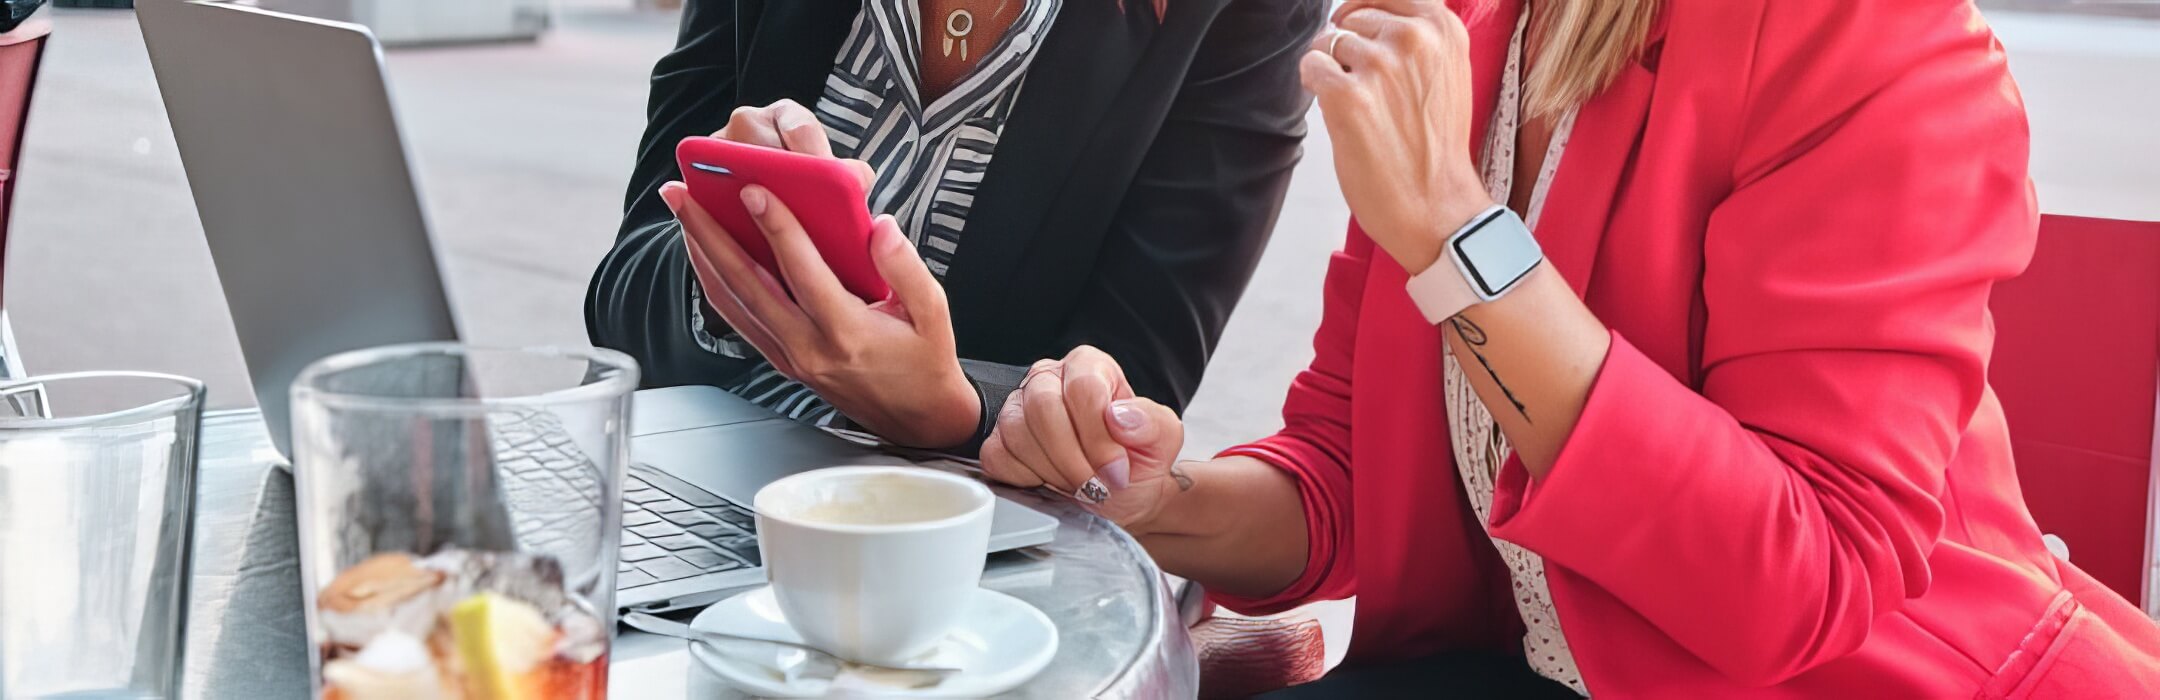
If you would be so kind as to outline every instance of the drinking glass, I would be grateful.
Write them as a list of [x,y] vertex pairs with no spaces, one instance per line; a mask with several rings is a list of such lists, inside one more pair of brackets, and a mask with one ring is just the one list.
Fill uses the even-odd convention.
[[170,375],[126,372],[85,372],[0,382],[0,698],[179,698],[190,570],[196,454],[205,389],[199,381]]
[[628,455],[630,396],[639,379],[635,362],[609,350],[483,349],[440,342],[353,351],[320,360],[299,374],[292,391],[294,466],[302,571],[316,694],[340,700],[460,696],[471,700],[604,698],[612,633],[623,474]]

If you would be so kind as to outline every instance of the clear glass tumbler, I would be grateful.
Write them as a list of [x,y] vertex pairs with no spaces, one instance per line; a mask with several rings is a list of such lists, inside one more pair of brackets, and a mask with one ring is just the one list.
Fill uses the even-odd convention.
[[205,387],[195,380],[170,375],[91,371],[0,382],[0,698],[179,698],[192,547],[196,457]]
[[356,351],[325,358],[301,372],[292,393],[295,481],[303,581],[317,697],[345,700],[444,698],[487,700],[602,698],[606,693],[621,515],[620,486],[628,454],[630,397],[639,377],[633,360],[609,350],[487,349],[431,342]]

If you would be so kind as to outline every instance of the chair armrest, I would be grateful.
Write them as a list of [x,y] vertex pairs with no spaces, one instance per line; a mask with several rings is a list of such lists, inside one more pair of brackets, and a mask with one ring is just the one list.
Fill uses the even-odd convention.
[[1207,602],[1204,587],[1188,580],[1178,595],[1179,614],[1189,628],[1200,664],[1200,698],[1227,698],[1246,697],[1316,680],[1325,673],[1326,651],[1321,623],[1312,618],[1251,618],[1214,616],[1215,606]]

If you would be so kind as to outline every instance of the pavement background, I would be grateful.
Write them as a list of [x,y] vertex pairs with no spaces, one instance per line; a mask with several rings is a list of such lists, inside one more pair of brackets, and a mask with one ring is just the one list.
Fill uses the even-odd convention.
[[[472,341],[491,344],[584,343],[580,305],[587,275],[612,238],[641,120],[650,64],[673,44],[673,13],[632,9],[630,0],[558,0],[560,27],[537,42],[394,50],[386,54],[393,90],[465,327]],[[244,406],[253,399],[133,14],[125,11],[54,10],[55,30],[30,124],[6,262],[5,295],[24,357],[33,372],[128,368],[176,372],[208,380],[217,406]],[[2021,13],[1991,12],[2028,101],[2034,136],[2034,171],[2049,212],[2160,220],[2160,43],[2160,21]],[[1316,120],[1274,240],[1225,336],[1189,417],[1189,454],[1201,455],[1278,428],[1282,392],[1309,357],[1326,257],[1341,241],[1347,215],[1332,174],[1328,139]],[[1338,655],[1347,632],[1347,607],[1321,614]],[[295,265],[330,265],[337,261],[296,259]]]

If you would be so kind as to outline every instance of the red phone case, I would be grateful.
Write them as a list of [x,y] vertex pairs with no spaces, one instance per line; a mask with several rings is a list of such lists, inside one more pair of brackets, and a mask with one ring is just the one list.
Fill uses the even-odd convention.
[[707,137],[689,137],[680,142],[676,156],[690,196],[717,221],[755,262],[779,279],[784,279],[764,234],[742,204],[739,191],[747,184],[757,184],[767,189],[795,215],[828,267],[847,290],[871,304],[886,299],[890,289],[877,271],[868,248],[872,220],[858,176],[841,161]]

